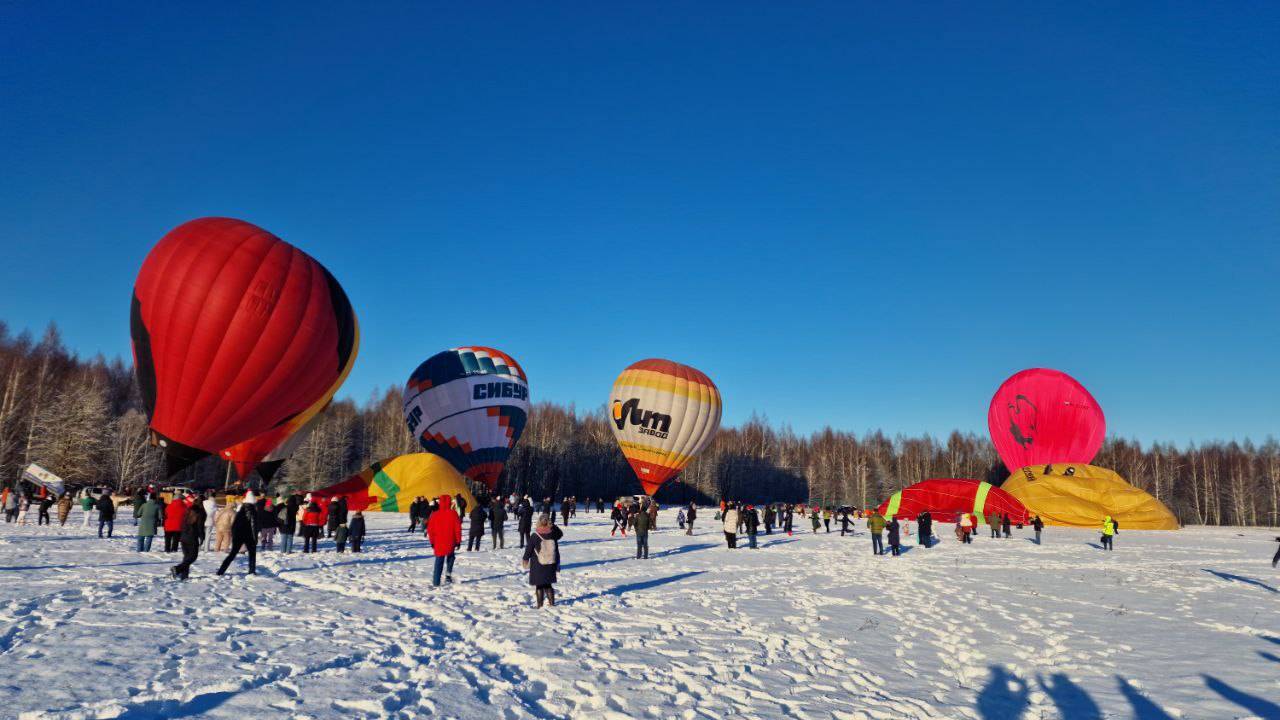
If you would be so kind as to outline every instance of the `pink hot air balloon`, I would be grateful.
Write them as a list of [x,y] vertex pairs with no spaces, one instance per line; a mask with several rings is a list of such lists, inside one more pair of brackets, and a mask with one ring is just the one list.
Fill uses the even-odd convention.
[[1059,463],[1089,464],[1100,448],[1105,434],[1105,417],[1099,404],[1081,384],[1067,374],[1053,369],[1036,368],[1022,371],[1012,376],[1000,386],[991,401],[988,417],[990,436],[1001,458],[1011,473],[1022,467]]

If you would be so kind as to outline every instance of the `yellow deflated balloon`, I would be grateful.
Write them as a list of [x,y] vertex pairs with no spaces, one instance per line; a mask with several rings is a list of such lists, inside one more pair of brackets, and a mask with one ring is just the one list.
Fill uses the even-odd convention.
[[477,504],[463,476],[446,460],[430,453],[411,453],[376,462],[364,470],[335,485],[313,492],[320,497],[335,498],[339,496],[346,497],[349,510],[396,512],[407,512],[415,498],[437,499],[443,494],[460,495],[466,500],[468,508],[474,508]]
[[1030,513],[1038,515],[1048,525],[1096,528],[1101,526],[1104,516],[1110,516],[1118,521],[1120,529],[1175,530],[1180,527],[1176,518],[1169,509],[1152,495],[1131,485],[1114,471],[1092,465],[1060,463],[1037,467],[1024,467],[1009,477],[1000,488],[1022,502]]
[[667,360],[647,359],[632,364],[621,373],[612,388],[609,411],[614,434],[624,455],[635,472],[646,493],[652,495],[664,482],[678,473],[710,442],[718,429],[721,417],[721,398],[717,387],[705,374],[691,367]]

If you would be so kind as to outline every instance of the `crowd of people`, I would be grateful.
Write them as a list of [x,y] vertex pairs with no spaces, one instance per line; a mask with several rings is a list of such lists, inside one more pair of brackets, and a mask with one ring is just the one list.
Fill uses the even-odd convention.
[[[361,553],[367,529],[362,511],[350,512],[346,497],[327,498],[305,493],[228,495],[220,505],[212,493],[179,490],[170,495],[148,486],[131,497],[137,552],[152,553],[154,537],[162,536],[164,553],[181,553],[182,559],[170,569],[172,577],[186,580],[202,549],[225,554],[215,575],[224,575],[241,552],[247,555],[249,574],[256,574],[258,552],[294,553],[294,536],[302,535],[302,553],[318,553],[320,540],[332,541],[335,553]],[[470,506],[465,496],[443,494],[436,498],[415,497],[408,509],[408,533],[421,531],[434,550],[433,586],[453,582],[453,570],[462,542],[463,518],[469,521],[467,552],[481,551],[487,527],[492,551],[505,549],[505,525],[514,518],[522,560],[538,606],[555,605],[555,585],[560,563],[559,542],[565,532],[554,522],[558,508],[550,496],[536,503],[528,496],[484,497]],[[812,533],[831,533],[834,519],[842,537],[855,534],[854,526],[863,520],[875,555],[898,556],[915,520],[917,547],[930,548],[937,542],[932,514],[923,512],[913,518],[887,517],[876,511],[795,503],[755,504],[724,500],[715,515],[728,549],[737,549],[740,536],[750,550],[758,547],[759,534],[794,533],[795,517],[807,518]],[[110,493],[54,496],[51,492],[36,497],[6,488],[0,494],[5,522],[27,524],[33,504],[37,510],[37,525],[51,524],[55,507],[59,526],[65,526],[76,506],[82,511],[82,527],[89,528],[96,518],[99,538],[113,537],[118,508]],[[617,499],[610,508],[611,536],[634,537],[636,560],[649,559],[649,534],[657,529],[660,505],[649,496]],[[1010,539],[1015,524],[1008,514],[958,513],[954,529],[958,543],[971,545],[981,524],[987,524],[990,538]],[[676,524],[691,536],[701,508],[692,503],[677,509]],[[1102,549],[1112,551],[1120,523],[1108,515],[1100,527]],[[566,527],[577,514],[579,500],[571,495],[560,500],[557,514]],[[1040,545],[1044,526],[1042,519],[1034,514],[1028,523]],[[588,511],[605,512],[605,501],[601,498],[584,503]],[[1280,564],[1280,550],[1271,565]]]

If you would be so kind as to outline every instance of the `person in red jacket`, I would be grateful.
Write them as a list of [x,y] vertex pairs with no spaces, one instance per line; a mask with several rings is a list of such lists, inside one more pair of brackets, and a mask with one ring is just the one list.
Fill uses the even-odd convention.
[[435,557],[433,577],[433,586],[440,586],[442,570],[445,571],[446,582],[452,582],[452,573],[456,552],[461,543],[461,520],[451,504],[452,497],[446,494],[441,496],[439,509],[432,513],[428,522],[427,534],[432,546]]
[[318,540],[324,523],[324,515],[320,505],[308,494],[304,501],[305,505],[302,514],[302,535],[304,542],[303,554],[316,552]]
[[175,496],[165,509],[164,523],[165,539],[165,552],[176,552],[179,548],[183,519],[190,507],[182,497]]

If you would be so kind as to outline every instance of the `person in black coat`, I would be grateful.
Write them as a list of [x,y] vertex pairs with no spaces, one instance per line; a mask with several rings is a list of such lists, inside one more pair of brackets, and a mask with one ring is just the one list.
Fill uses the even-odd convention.
[[256,499],[251,491],[246,497],[237,510],[233,520],[231,533],[232,547],[216,574],[220,576],[224,575],[231,563],[242,548],[246,549],[249,557],[249,574],[256,575],[256,552],[258,536]]
[[519,547],[524,548],[528,543],[530,534],[532,530],[533,507],[527,499],[521,501],[515,511],[518,523]]
[[265,551],[274,549],[274,536],[277,529],[277,521],[276,514],[267,508],[267,498],[260,498],[257,504],[257,518],[259,533],[259,549]]
[[491,506],[490,513],[490,517],[492,540],[492,549],[505,549],[504,526],[507,516],[505,506],[500,498],[494,500]]
[[95,506],[99,514],[98,538],[103,537],[102,531],[105,525],[107,532],[106,537],[111,539],[113,530],[116,509],[109,492],[104,492],[97,500]]
[[898,556],[901,538],[899,522],[895,516],[886,526],[888,533],[888,543],[890,547],[892,556]]
[[360,553],[364,536],[366,532],[366,524],[362,512],[356,511],[350,521],[348,528],[348,538],[350,541],[353,553]]
[[544,515],[539,518],[536,530],[531,536],[523,557],[524,566],[529,572],[529,583],[535,587],[535,596],[539,609],[547,600],[551,606],[555,605],[554,585],[560,564],[560,555],[557,542],[564,536],[561,529],[553,525],[550,515]]
[[469,515],[470,521],[470,527],[467,551],[479,551],[484,532],[484,527],[486,519],[486,512],[483,506],[478,504],[471,511]]
[[694,521],[696,520],[697,512],[696,503],[690,502],[689,506],[686,512],[686,535],[693,535]]
[[190,567],[196,560],[203,541],[203,536],[206,520],[206,512],[201,502],[194,502],[183,517],[179,540],[183,555],[182,561],[171,569],[171,575],[176,579],[186,580],[189,576]]
[[1011,521],[1008,514],[1003,514],[1001,522],[1002,533],[1004,538],[1011,538]]
[[757,548],[757,535],[760,522],[758,513],[753,506],[748,505],[742,514],[743,522],[743,527],[745,528],[748,540],[748,548],[753,549]]
[[763,512],[763,522],[766,536],[767,535],[771,534],[775,521],[775,510],[773,504],[767,504]]
[[917,516],[918,544],[923,547],[929,548],[931,544],[932,532],[932,518],[930,512],[924,511]]
[[[1041,536],[1044,526],[1042,519],[1037,515],[1035,515],[1032,520],[1032,525],[1035,535],[1035,540],[1037,545],[1041,545]],[[1280,553],[1278,553],[1278,557],[1280,557]]]

